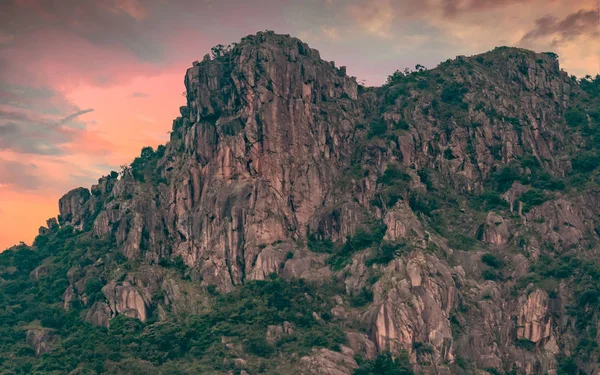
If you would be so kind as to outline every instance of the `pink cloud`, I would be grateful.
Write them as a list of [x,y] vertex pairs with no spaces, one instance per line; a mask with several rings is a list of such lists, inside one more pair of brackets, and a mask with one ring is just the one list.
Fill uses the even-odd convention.
[[61,92],[69,91],[80,84],[84,83],[104,86],[125,81],[136,76],[148,76],[160,72],[161,68],[149,63],[140,63],[132,53],[120,48],[95,45],[82,38],[57,31],[48,30],[41,33],[45,36],[41,38],[38,32],[27,35],[21,35],[18,43],[13,43],[10,47],[0,50],[0,58],[8,61],[2,73],[2,77],[5,82],[16,84],[23,84],[24,77],[37,86],[49,86]]

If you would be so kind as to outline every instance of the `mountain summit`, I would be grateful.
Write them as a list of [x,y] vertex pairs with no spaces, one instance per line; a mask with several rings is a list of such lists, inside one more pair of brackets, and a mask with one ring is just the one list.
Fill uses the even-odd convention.
[[600,188],[600,79],[577,79],[560,70],[557,55],[504,47],[474,57],[458,57],[429,70],[422,67],[394,73],[382,87],[365,87],[298,39],[262,31],[230,46],[219,46],[185,72],[187,104],[173,123],[170,142],[154,150],[147,146],[129,167],[101,178],[96,186],[74,189],[59,200],[59,219],[50,219],[31,247],[20,245],[0,253],[0,321],[5,340],[1,343],[0,367],[5,373],[72,374],[359,374],[587,374],[600,372],[597,334],[599,298]]

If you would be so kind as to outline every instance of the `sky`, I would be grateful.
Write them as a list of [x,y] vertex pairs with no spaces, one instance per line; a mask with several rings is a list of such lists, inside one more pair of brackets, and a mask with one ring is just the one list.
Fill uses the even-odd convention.
[[187,68],[217,44],[229,44],[258,31],[269,30],[298,37],[321,52],[323,58],[347,67],[348,73],[369,85],[381,85],[394,70],[421,64],[429,68],[458,55],[473,55],[504,45],[559,53],[561,67],[575,76],[596,75],[600,67],[597,0],[206,0],[1,0],[0,5],[0,250],[22,241],[30,244],[46,219],[58,215],[58,199],[68,191],[79,186],[90,187],[98,178],[131,162],[144,146],[156,146],[166,142],[172,122],[185,102],[183,78]]

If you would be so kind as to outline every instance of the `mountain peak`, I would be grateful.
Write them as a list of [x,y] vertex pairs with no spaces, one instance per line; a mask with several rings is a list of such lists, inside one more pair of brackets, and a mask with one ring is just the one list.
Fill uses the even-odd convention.
[[213,60],[216,60],[212,63],[225,63],[229,62],[246,50],[256,51],[261,50],[279,51],[284,54],[297,53],[317,59],[320,58],[319,52],[311,48],[299,39],[288,34],[278,34],[273,31],[261,31],[254,34],[248,35],[240,40],[240,42],[235,42],[228,45],[217,45],[213,47],[209,53],[205,55],[201,62],[196,61],[191,65],[196,66],[202,63],[208,63]]
[[[600,267],[594,262],[600,241],[600,153],[598,81],[576,82],[559,70],[555,56],[505,47],[471,57],[458,57],[433,69],[393,74],[386,85],[367,90],[295,37],[263,32],[245,37],[237,45],[216,47],[209,56],[185,72],[187,102],[174,122],[170,143],[155,150],[147,146],[128,168],[100,179],[91,189],[76,188],[59,200],[60,218],[41,230],[32,248],[22,245],[0,255],[0,319],[13,333],[26,328],[27,334],[6,334],[0,365],[15,373],[40,372],[59,367],[62,372],[163,373],[184,370],[192,373],[337,374],[368,373],[376,364],[425,373],[463,374],[473,372],[538,374],[574,372],[598,373],[595,327],[600,319],[598,304]],[[89,341],[102,350],[81,353]],[[13,371],[23,360],[30,365],[25,371]]]
[[202,62],[196,62],[187,70],[185,81],[187,96],[187,107],[190,121],[198,121],[202,118],[213,118],[222,114],[232,116],[245,105],[256,100],[269,101],[272,96],[311,101],[332,100],[346,96],[357,99],[357,85],[355,79],[347,77],[345,67],[335,68],[335,63],[322,61],[318,52],[296,38],[271,32],[261,32],[243,38],[240,43],[228,46],[215,46],[212,51],[212,58],[207,55]]

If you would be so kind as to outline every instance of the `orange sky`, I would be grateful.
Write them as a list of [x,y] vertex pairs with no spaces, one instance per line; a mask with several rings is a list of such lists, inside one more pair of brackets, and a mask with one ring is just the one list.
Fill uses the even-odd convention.
[[41,0],[8,0],[0,3],[0,250],[22,241],[30,243],[46,219],[57,214],[57,202],[61,195],[78,186],[88,187],[101,176],[131,161],[143,146],[163,143],[184,99],[182,95],[185,69],[208,52],[212,45],[236,41],[245,35],[268,29],[297,36],[321,51],[323,58],[347,66],[349,73],[374,85],[381,84],[392,71],[419,63],[431,67],[450,57],[480,53],[499,45],[514,45],[541,51],[554,51],[559,54],[562,67],[577,76],[598,74],[598,18],[595,0],[422,0],[319,0],[293,1],[259,0],[255,1],[229,0],[196,2],[171,0],[63,0],[56,2]]

